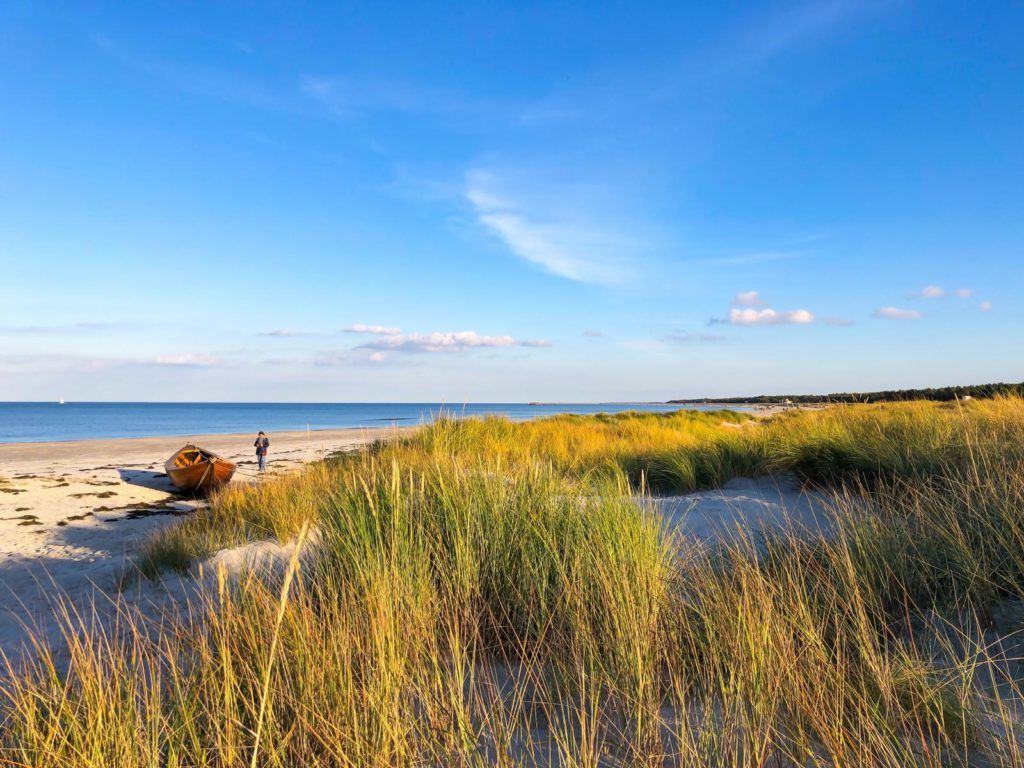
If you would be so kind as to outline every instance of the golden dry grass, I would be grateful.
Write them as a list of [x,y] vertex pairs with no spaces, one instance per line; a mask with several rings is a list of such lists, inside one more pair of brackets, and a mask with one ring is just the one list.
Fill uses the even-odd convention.
[[[959,405],[913,404],[835,408],[750,423],[738,414],[630,415],[592,418],[562,417],[523,424],[494,420],[439,423],[403,440],[311,467],[303,474],[221,494],[208,511],[155,540],[145,563],[150,572],[249,538],[292,539],[313,524],[319,533],[309,557],[278,575],[221,584],[201,607],[203,621],[152,636],[127,613],[121,626],[70,638],[71,662],[64,666],[47,650],[1,683],[0,758],[12,765],[67,766],[703,765],[726,766],[801,765],[875,766],[1022,765],[1017,666],[990,642],[993,610],[1019,600],[1024,582],[1024,401],[1008,399]],[[783,533],[766,542],[743,538],[709,550],[671,534],[639,492],[712,486],[739,474],[782,471],[834,488],[836,524],[829,539]]]

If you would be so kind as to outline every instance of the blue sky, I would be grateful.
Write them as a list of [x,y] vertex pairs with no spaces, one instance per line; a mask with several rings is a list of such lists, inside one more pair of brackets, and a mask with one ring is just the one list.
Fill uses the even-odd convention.
[[1024,4],[939,2],[655,3],[37,3],[12,0],[0,12],[0,399],[379,401],[604,400],[851,390],[1024,379],[1024,45]]

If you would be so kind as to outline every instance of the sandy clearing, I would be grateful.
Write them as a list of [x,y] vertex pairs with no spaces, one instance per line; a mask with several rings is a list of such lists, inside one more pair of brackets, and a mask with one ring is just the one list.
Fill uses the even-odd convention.
[[755,539],[759,534],[791,529],[807,536],[828,535],[831,525],[834,496],[830,493],[802,488],[795,477],[782,475],[753,478],[736,478],[726,483],[722,488],[682,495],[654,497],[651,501],[665,519],[667,528],[695,540],[708,543],[736,539],[742,535]]

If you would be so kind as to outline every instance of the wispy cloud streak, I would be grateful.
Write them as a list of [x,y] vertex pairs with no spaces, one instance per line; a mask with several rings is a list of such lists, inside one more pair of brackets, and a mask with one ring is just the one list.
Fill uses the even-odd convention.
[[589,283],[618,283],[629,275],[620,254],[626,244],[622,238],[595,227],[573,222],[542,220],[524,211],[522,206],[509,201],[492,189],[494,182],[492,175],[480,172],[469,174],[465,196],[473,208],[479,223],[502,241],[517,256],[536,265],[553,274],[575,281]]

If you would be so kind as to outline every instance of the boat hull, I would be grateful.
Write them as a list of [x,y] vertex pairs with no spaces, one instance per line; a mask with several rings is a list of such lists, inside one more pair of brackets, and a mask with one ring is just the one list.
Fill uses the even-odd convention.
[[165,464],[165,471],[172,483],[181,490],[194,493],[211,490],[230,481],[237,468],[235,464],[205,450],[187,445],[170,457]]

